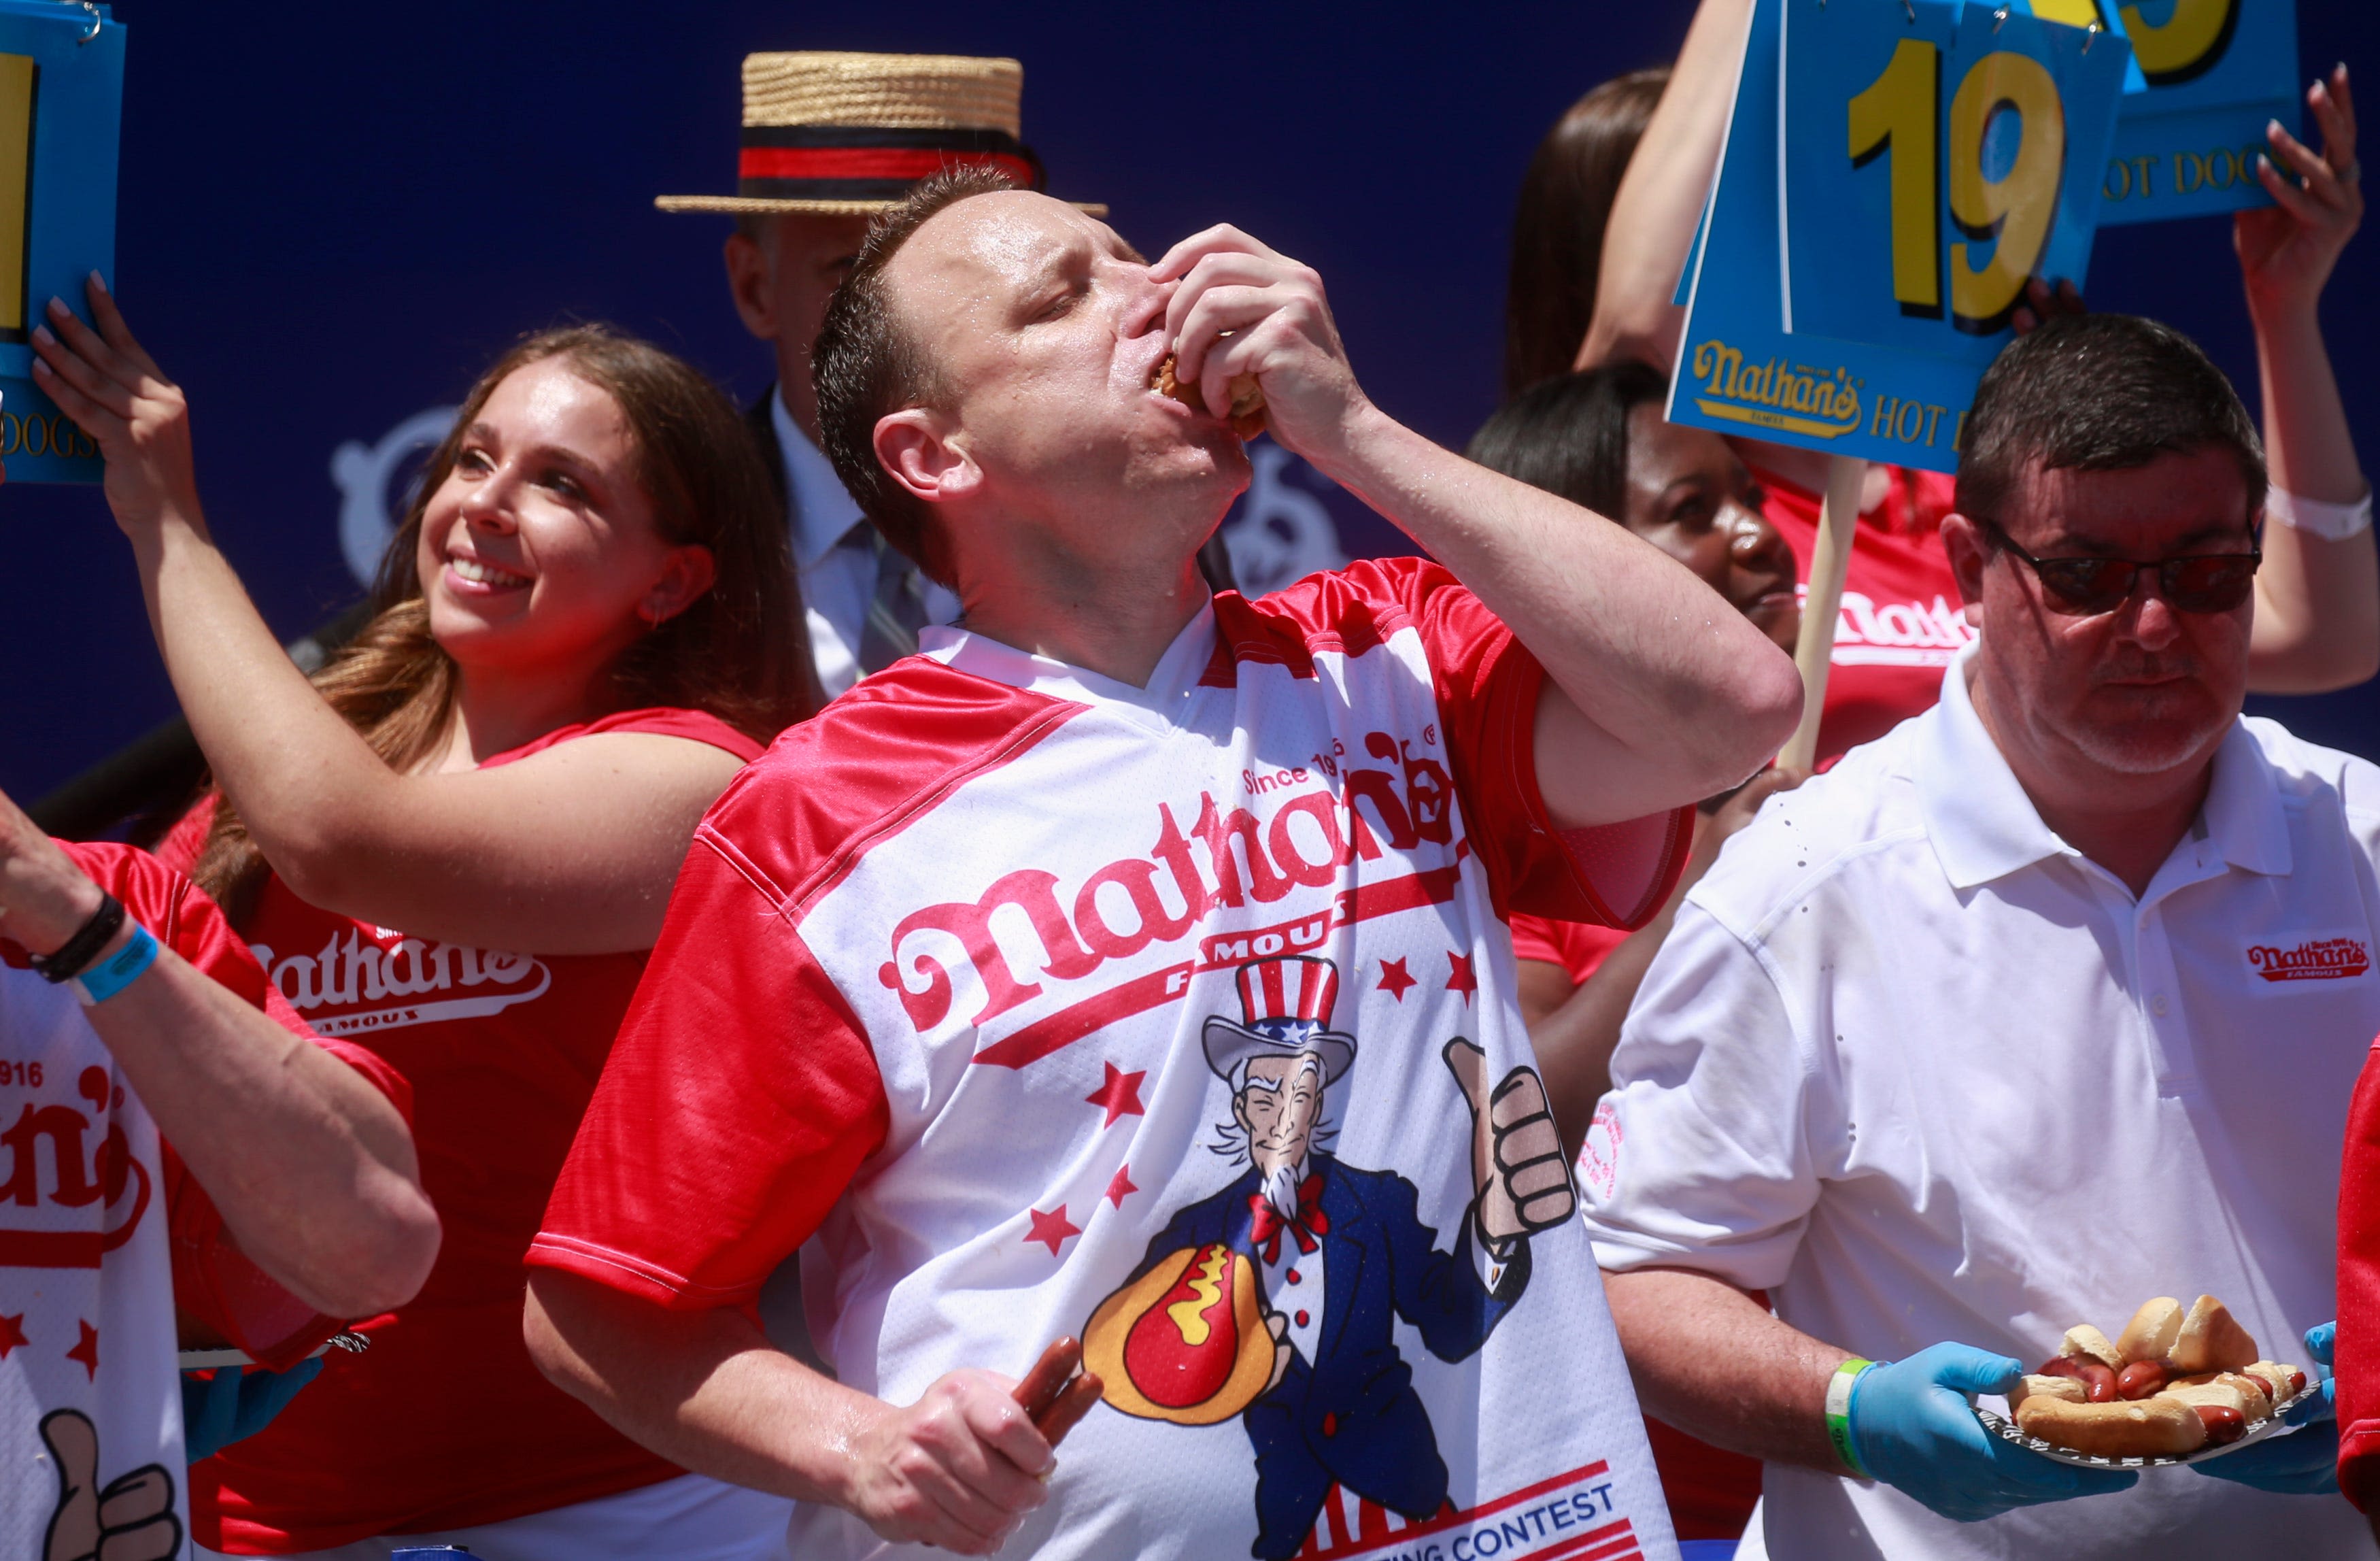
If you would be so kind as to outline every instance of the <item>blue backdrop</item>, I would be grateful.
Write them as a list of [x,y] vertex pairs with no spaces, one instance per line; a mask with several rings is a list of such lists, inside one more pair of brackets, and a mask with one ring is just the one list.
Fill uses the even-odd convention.
[[[1062,197],[1110,201],[1118,228],[1150,254],[1196,226],[1228,218],[1321,270],[1362,380],[1383,407],[1439,440],[1459,445],[1495,405],[1508,233],[1515,190],[1535,141],[1597,79],[1673,55],[1691,10],[1685,0],[1419,7],[1278,6],[1228,15],[1209,6],[804,6],[731,0],[677,8],[605,0],[527,7],[420,0],[407,6],[285,11],[118,0],[129,34],[117,288],[138,331],[189,394],[210,518],[268,618],[291,639],[360,593],[340,543],[344,506],[353,551],[367,551],[403,473],[408,419],[455,401],[488,360],[518,333],[571,318],[611,319],[686,353],[748,398],[771,372],[732,313],[717,257],[727,219],[655,213],[652,194],[732,189],[741,55],[751,49],[820,47],[1014,55],[1026,64],[1025,127]],[[0,786],[24,802],[173,713],[125,550],[96,489],[0,489]],[[2094,257],[2092,303],[2166,318],[2196,334],[2254,400],[2252,347],[2224,219],[2103,231]],[[1297,463],[1274,455],[1260,465],[1263,540],[1243,533],[1243,559],[1285,570],[1323,554],[1394,552],[1402,539]],[[2368,461],[2380,398],[2368,370],[2380,321],[2380,234],[2352,247],[2332,290],[2326,323]],[[2341,57],[2368,70],[2366,117],[2380,119],[2380,19],[2366,0],[2301,0],[2304,77]],[[2264,706],[2318,739],[2380,753],[2380,688]]]

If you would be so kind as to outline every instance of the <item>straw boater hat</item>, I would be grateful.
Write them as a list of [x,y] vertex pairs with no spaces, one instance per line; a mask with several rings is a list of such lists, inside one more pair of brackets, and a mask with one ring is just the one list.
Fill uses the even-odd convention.
[[[949,165],[981,165],[1005,171],[1021,188],[1042,190],[1047,183],[1039,158],[1020,140],[1022,67],[1016,59],[833,52],[752,53],[743,61],[743,126],[736,195],[660,196],[654,203],[662,211],[743,213],[868,214],[901,201],[917,182]],[[1105,205],[1078,203],[1088,214],[1105,215]]]

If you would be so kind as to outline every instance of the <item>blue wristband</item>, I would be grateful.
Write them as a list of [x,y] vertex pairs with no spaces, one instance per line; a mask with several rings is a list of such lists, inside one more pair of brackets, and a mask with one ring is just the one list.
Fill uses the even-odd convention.
[[82,971],[71,982],[82,1005],[92,1007],[116,995],[149,969],[158,957],[159,945],[150,931],[134,922],[131,936],[116,953]]

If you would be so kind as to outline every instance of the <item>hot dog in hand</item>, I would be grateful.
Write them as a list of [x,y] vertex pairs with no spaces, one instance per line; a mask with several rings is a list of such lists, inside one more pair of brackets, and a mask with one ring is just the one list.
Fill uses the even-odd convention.
[[2217,1299],[2204,1294],[2186,1311],[2175,1299],[2159,1297],[2143,1305],[2114,1343],[2089,1323],[2068,1330],[2059,1355],[2025,1378],[2009,1398],[2011,1412],[2022,1432],[2075,1452],[2111,1457],[2177,1457],[2232,1442],[2306,1385],[2303,1371],[2258,1360],[2257,1343]]

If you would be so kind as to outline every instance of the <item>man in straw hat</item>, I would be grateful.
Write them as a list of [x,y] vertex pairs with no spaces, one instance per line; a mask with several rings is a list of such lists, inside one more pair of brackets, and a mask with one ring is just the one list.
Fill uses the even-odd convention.
[[[749,766],[698,831],[650,965],[533,1248],[527,1336],[546,1372],[629,1433],[682,1465],[797,1497],[794,1553],[854,1561],[916,1545],[1087,1558],[1350,1554],[1398,1534],[1410,1550],[1490,1554],[1503,1524],[1584,1554],[1674,1555],[1666,1513],[1589,1249],[1574,1218],[1527,1230],[1527,1289],[1488,1331],[1483,1308],[1512,1296],[1510,1227],[1482,1193],[1529,1156],[1473,1130],[1475,1097],[1501,1130],[1533,1113],[1505,914],[1512,909],[1633,926],[1660,906],[1681,861],[1694,801],[1742,780],[1792,729],[1801,689],[1786,656],[1687,570],[1621,527],[1458,457],[1388,419],[1357,386],[1316,274],[1226,226],[1182,241],[1153,265],[1084,212],[965,169],[936,177],[877,223],[832,303],[816,351],[821,428],[839,473],[892,543],[965,603],[965,631],[943,628]],[[1289,953],[1348,975],[1338,1006],[1365,1055],[1332,1086],[1338,1162],[1394,1168],[1415,1252],[1454,1253],[1411,1309],[1453,1318],[1437,1342],[1374,1372],[1317,1372],[1262,1468],[1215,1384],[1279,1365],[1265,1307],[1321,1319],[1376,1283],[1354,1225],[1328,1261],[1257,1298],[1255,1220],[1220,1222],[1116,1346],[1129,1367],[1063,1445],[1016,1401],[1018,1380],[1053,1337],[1106,1336],[1095,1311],[1139,1269],[1170,1213],[1213,1193],[1208,1130],[1232,1108],[1204,1044],[1204,1017],[1231,1010],[1236,970]],[[1244,440],[1262,414],[1281,444],[1377,507],[1436,558],[1363,562],[1253,602],[1206,589],[1193,560],[1251,477]],[[771,1269],[817,1233],[804,1285],[833,1381],[768,1348],[747,1309]],[[1379,1424],[1420,1405],[1447,1478],[1378,1478]],[[1328,1473],[1310,1529],[1259,1519],[1270,1473]],[[1508,1196],[1558,1210],[1571,1196],[1560,1158]]]
[[820,684],[830,698],[915,648],[918,628],[953,620],[957,600],[883,544],[822,456],[809,354],[830,299],[857,252],[870,217],[899,201],[922,178],[946,166],[996,169],[1022,189],[1045,188],[1040,159],[1019,139],[1022,67],[1015,59],[834,52],[752,53],[743,62],[743,126],[736,194],[660,196],[654,204],[664,212],[725,213],[736,220],[723,250],[731,296],[747,330],[775,348],[777,380],[747,415],[788,510],[790,534]]

